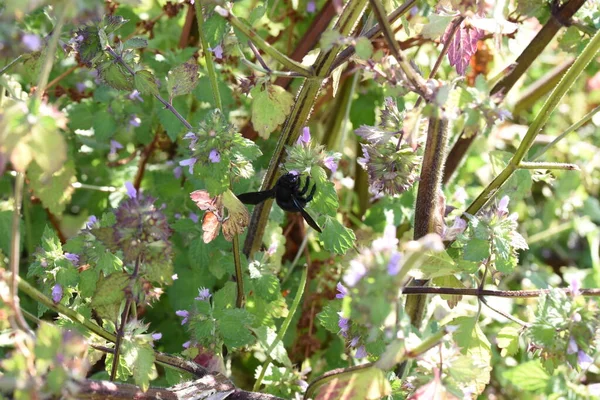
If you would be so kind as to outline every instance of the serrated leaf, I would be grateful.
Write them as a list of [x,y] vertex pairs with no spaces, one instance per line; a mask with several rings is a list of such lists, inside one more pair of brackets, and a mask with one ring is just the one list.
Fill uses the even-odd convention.
[[170,70],[167,77],[167,88],[171,98],[187,94],[194,90],[198,83],[199,79],[199,69],[198,65],[193,58],[186,62]]
[[[228,29],[228,24],[226,19],[215,13],[206,20],[203,26],[203,30],[205,34],[206,39],[210,48],[214,48],[220,43],[221,43]],[[255,10],[261,6],[254,8]]]
[[40,123],[35,125],[32,130],[31,140],[29,142],[29,148],[33,156],[33,160],[37,163],[44,173],[51,174],[61,169],[65,164],[67,157],[67,147],[63,135],[59,132],[54,119],[48,117],[40,119]]
[[469,240],[464,248],[463,258],[468,261],[478,262],[482,261],[490,256],[490,244],[487,240],[477,239],[474,238]]
[[[434,278],[432,281],[434,285],[439,287],[460,288],[464,288],[464,286],[460,280],[453,275],[447,275]],[[446,301],[447,301],[449,308],[453,308],[459,303],[462,298],[462,295],[441,295],[441,298]]]
[[332,333],[336,335],[339,333],[340,329],[338,325],[339,320],[339,316],[338,314],[341,310],[341,301],[337,300],[329,302],[317,316],[320,323],[325,329]]
[[99,77],[106,85],[119,90],[125,90],[129,91],[134,88],[133,77],[125,67],[113,61],[105,61],[97,67]]
[[251,92],[253,98],[252,105],[252,124],[262,138],[267,139],[270,133],[274,131],[278,126],[284,122],[292,107],[294,100],[293,96],[280,86],[274,85],[267,85],[267,89],[263,90],[260,85],[253,88]]
[[[511,176],[502,186],[494,196],[499,199],[505,196],[509,196],[512,202],[517,202],[525,198],[530,193],[532,184],[531,171],[524,169],[517,169]],[[504,151],[492,151],[489,155],[492,166],[492,170],[493,174],[497,175],[505,168],[512,157],[512,154]]]
[[440,37],[446,30],[446,29],[454,17],[450,15],[445,15],[431,14],[427,17],[429,18],[429,22],[423,26],[420,33],[424,38],[431,39],[436,39]]
[[94,60],[103,54],[103,50],[101,46],[97,28],[93,27],[88,27],[77,32],[80,40],[76,41],[76,46],[81,62],[90,68]]
[[[255,333],[261,346],[265,352],[271,347],[278,333],[274,329],[264,326],[262,326],[254,330]],[[283,341],[279,341],[273,349],[270,354],[273,360],[277,361],[287,367],[292,369],[292,364],[289,358],[286,350],[283,344]]]
[[149,386],[151,380],[155,379],[158,375],[154,362],[155,361],[154,350],[151,345],[147,343],[141,344],[136,343],[126,339],[122,343],[122,357],[132,372],[135,383],[141,388],[144,392],[148,390]]
[[41,168],[35,163],[31,164],[27,172],[31,188],[36,196],[42,201],[43,206],[49,210],[53,215],[61,215],[69,202],[74,191],[72,184],[76,181],[75,174],[75,170],[72,161],[69,161],[58,171],[53,174],[49,177],[44,177]]
[[139,37],[136,37],[129,39],[123,43],[124,50],[125,49],[139,49],[147,47],[148,43],[146,39]]
[[325,250],[334,252],[337,254],[345,254],[347,250],[353,247],[356,237],[353,230],[342,225],[337,219],[327,216],[325,218],[325,223],[323,226],[323,231],[319,237],[323,242]]
[[498,346],[501,350],[501,356],[504,357],[511,356],[515,355],[518,351],[519,347],[519,335],[520,329],[516,327],[512,326],[505,326],[498,332],[496,340]]
[[418,267],[418,270],[422,272],[425,277],[432,278],[450,275],[459,271],[459,269],[453,259],[448,254],[446,251],[439,252],[427,251],[426,256]]
[[146,70],[140,70],[142,71],[137,71],[134,77],[134,87],[142,94],[159,95],[158,85],[154,76],[150,71]]
[[230,347],[242,347],[250,344],[254,342],[255,338],[248,328],[251,326],[254,318],[247,310],[235,308],[236,309],[227,309],[221,314],[218,320],[219,330],[223,338],[224,344]]
[[310,176],[317,188],[313,200],[309,203],[310,209],[313,209],[319,213],[328,215],[334,217],[339,207],[339,202],[335,186],[327,177],[326,171],[321,166],[312,166]]
[[119,315],[118,313],[121,303],[125,297],[125,290],[130,280],[129,274],[121,273],[115,273],[105,278],[101,276],[97,284],[96,290],[92,298],[91,305],[102,318],[112,321],[116,321]]
[[522,390],[533,392],[545,389],[548,385],[550,383],[551,377],[544,369],[538,360],[533,360],[519,365],[503,373],[503,377],[509,381],[513,385]]

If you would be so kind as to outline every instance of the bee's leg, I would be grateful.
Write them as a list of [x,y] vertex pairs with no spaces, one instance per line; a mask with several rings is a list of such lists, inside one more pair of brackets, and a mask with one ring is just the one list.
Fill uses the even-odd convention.
[[305,195],[307,192],[309,188],[310,178],[311,177],[307,176],[304,187],[298,192],[298,195],[301,196]]
[[313,198],[316,190],[316,185],[317,187],[316,183],[312,188],[312,189],[310,193],[306,199],[306,202],[310,202]]

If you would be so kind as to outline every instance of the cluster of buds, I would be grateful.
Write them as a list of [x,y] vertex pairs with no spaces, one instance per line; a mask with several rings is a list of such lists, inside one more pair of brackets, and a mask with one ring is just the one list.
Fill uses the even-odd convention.
[[392,195],[397,195],[411,188],[418,177],[418,167],[421,162],[421,156],[417,155],[415,146],[408,143],[402,143],[404,136],[403,124],[404,113],[399,111],[394,99],[389,98],[385,99],[385,106],[381,113],[381,123],[377,126],[362,126],[354,131],[368,142],[362,145],[363,157],[359,158],[358,163],[368,172],[370,190],[374,195],[379,196],[383,194]]

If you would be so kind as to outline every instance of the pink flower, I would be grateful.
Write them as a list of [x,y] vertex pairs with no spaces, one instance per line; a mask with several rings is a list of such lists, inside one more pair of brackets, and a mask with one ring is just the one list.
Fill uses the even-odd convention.
[[324,159],[324,165],[334,173],[337,171],[338,165],[337,161],[336,161],[335,157],[331,156],[329,156]]

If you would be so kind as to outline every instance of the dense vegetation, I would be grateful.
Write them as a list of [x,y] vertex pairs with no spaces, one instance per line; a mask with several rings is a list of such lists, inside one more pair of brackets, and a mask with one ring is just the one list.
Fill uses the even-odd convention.
[[[0,5],[0,388],[7,398],[170,398],[307,399],[600,398],[600,311],[600,117],[600,2],[591,0],[429,1],[333,0],[149,1],[3,1]],[[281,175],[295,182],[294,190],[240,196],[236,195],[282,187]]]

